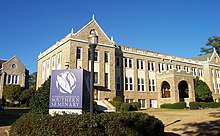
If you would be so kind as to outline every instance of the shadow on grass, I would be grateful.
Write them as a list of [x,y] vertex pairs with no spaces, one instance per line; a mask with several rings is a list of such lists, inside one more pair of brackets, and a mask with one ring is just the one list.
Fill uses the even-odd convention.
[[220,110],[216,112],[209,113],[210,115],[210,117],[219,118],[220,118]]
[[183,124],[183,127],[181,128],[177,128],[173,129],[174,133],[176,131],[183,131],[182,134],[191,136],[192,135],[205,135],[216,136],[220,136],[220,119],[218,120],[205,122],[195,123],[191,123]]
[[30,110],[29,109],[23,108],[7,108],[4,110],[4,114],[1,110],[0,113],[0,127],[3,126],[9,126],[13,124],[18,118],[22,116],[22,114],[26,113]]

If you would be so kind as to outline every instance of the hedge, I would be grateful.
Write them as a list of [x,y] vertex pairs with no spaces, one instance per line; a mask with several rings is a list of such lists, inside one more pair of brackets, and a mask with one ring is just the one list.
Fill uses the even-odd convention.
[[130,103],[132,107],[133,112],[134,111],[136,111],[140,110],[141,106],[141,103],[139,102],[132,102]]
[[131,111],[132,109],[132,105],[129,103],[123,103],[120,108],[121,113],[122,112]]
[[110,101],[111,104],[115,107],[117,111],[120,111],[120,108],[123,103],[124,102],[118,101]]
[[220,107],[220,103],[214,102],[190,102],[189,105],[190,105],[190,109],[198,109],[203,108],[201,109],[208,108],[219,108]]
[[182,109],[186,108],[186,103],[184,102],[177,102],[179,103],[168,104],[164,104],[160,105],[161,108],[174,109]]
[[57,115],[53,117],[49,115],[42,114],[30,113],[24,115],[15,122],[12,126],[9,132],[9,136],[21,136],[25,135],[34,136],[50,135],[65,136],[69,135],[74,136],[115,136],[130,135],[134,136],[149,135],[160,136],[164,135],[164,126],[162,122],[154,117],[144,113],[130,112],[126,113],[107,113],[95,114],[91,120],[89,114],[84,114],[78,115],[74,114],[70,115]]

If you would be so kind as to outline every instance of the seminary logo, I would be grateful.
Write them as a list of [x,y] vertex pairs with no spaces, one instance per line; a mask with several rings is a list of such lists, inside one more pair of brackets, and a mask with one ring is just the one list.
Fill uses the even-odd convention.
[[68,71],[65,71],[61,73],[56,76],[56,86],[59,91],[60,92],[64,94],[68,94],[66,93],[72,94],[72,93],[76,86],[76,78],[74,74],[72,72]]

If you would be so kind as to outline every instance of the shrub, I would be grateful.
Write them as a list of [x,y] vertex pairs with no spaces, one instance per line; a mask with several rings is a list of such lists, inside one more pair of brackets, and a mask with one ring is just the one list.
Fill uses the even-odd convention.
[[116,107],[116,110],[119,111],[121,106],[123,103],[124,102],[118,101],[110,101],[111,104],[115,107]]
[[5,104],[5,99],[3,98],[4,99],[0,99],[0,106],[4,106]]
[[3,96],[4,98],[10,100],[8,101],[13,102],[18,100],[21,93],[22,89],[20,85],[15,85],[9,84],[11,85],[5,85],[3,88]]
[[214,102],[190,102],[190,109],[196,109],[203,108],[201,109],[210,108],[219,108],[220,107],[220,103]]
[[24,90],[19,97],[20,102],[21,100],[22,105],[26,104],[28,108],[30,101],[31,97],[34,93],[36,91],[35,88],[29,88],[31,89]]
[[162,103],[161,108],[174,109],[182,109],[186,108],[186,103],[184,102],[177,102],[179,103],[167,104],[163,104]]
[[200,103],[198,102],[190,102],[189,105],[190,109],[199,109],[200,107]]
[[141,103],[139,102],[133,102],[131,103],[130,103],[132,107],[132,110],[136,111],[140,109],[141,107]]
[[123,99],[121,97],[117,96],[113,98],[113,101],[119,101],[123,102]]
[[33,113],[37,113],[48,114],[49,110],[49,103],[50,87],[50,77],[49,79],[45,81],[42,85],[32,96],[30,100],[30,112]]
[[132,107],[130,103],[123,103],[120,108],[121,113],[122,112],[131,111],[132,109]]
[[85,114],[77,115],[76,114],[68,115],[66,114],[62,116],[58,115],[52,117],[48,115],[31,113],[24,115],[15,122],[12,126],[9,132],[10,136],[25,135],[32,135],[36,136],[47,135],[55,135],[64,136],[68,135],[75,136],[82,136],[86,135],[93,136],[108,136],[117,135],[115,136],[128,135],[136,136],[145,135],[150,135],[159,136],[164,135],[164,126],[162,122],[154,117],[144,113],[131,112],[127,113],[103,113],[94,115],[91,120],[89,114]]

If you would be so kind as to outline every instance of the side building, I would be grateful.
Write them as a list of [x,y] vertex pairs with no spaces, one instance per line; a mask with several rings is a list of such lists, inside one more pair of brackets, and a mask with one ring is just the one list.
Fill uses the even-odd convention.
[[90,71],[90,55],[88,41],[88,37],[91,30],[96,30],[99,38],[99,42],[95,52],[95,62],[94,66],[95,84],[94,99],[99,100],[111,100],[115,97],[118,96],[122,97],[124,101],[128,103],[136,101],[140,102],[142,108],[155,108],[164,103],[173,103],[182,101],[189,102],[195,101],[194,80],[197,76],[202,80],[206,82],[211,90],[215,101],[220,101],[220,59],[218,55],[215,51],[213,53],[191,59],[184,58],[165,54],[118,45],[113,40],[113,38],[109,38],[98,24],[94,18],[75,34],[73,31],[38,56],[38,64],[37,87],[40,87],[43,82],[50,76],[52,70],[81,68]]
[[13,84],[20,85],[21,87],[28,88],[28,80],[29,72],[21,61],[15,56],[8,60],[1,60],[0,58],[0,100],[2,97],[3,87],[4,85]]

